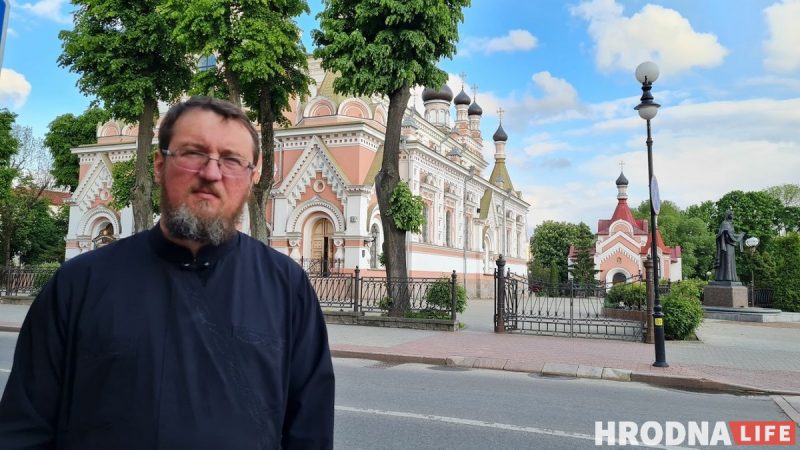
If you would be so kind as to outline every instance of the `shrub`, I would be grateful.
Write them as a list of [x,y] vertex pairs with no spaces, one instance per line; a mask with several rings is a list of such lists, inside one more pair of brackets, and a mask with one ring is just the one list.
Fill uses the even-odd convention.
[[665,334],[667,339],[678,340],[683,340],[693,335],[696,329],[703,320],[703,310],[699,300],[699,294],[694,296],[687,295],[685,291],[689,291],[695,288],[690,287],[686,287],[675,290],[675,287],[684,283],[675,283],[670,293],[661,297],[661,303],[665,317],[664,318]]
[[698,279],[687,279],[671,284],[670,293],[674,293],[686,297],[698,299],[702,298],[703,289],[708,283],[707,281]]
[[608,291],[605,302],[605,307],[616,308],[620,308],[621,303],[626,309],[639,310],[646,310],[647,306],[647,295],[646,284],[641,282],[633,283],[618,284],[614,286]]
[[[451,295],[451,280],[448,278],[441,278],[431,285],[426,294],[426,300],[429,307],[437,309],[450,311],[452,302]],[[461,313],[465,312],[467,299],[465,288],[460,284],[456,283],[456,312]]]

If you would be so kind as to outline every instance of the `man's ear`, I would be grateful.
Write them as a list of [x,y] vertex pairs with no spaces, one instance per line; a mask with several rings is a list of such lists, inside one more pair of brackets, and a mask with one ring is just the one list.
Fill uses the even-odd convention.
[[155,183],[160,185],[161,175],[165,159],[160,150],[156,150],[154,154],[154,159],[153,157],[154,165],[154,179]]

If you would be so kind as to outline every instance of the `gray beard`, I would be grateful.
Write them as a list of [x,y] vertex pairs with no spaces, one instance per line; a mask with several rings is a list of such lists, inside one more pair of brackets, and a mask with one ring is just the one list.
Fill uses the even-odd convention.
[[236,233],[235,222],[241,212],[232,220],[227,220],[222,217],[215,217],[207,219],[200,218],[193,214],[186,204],[183,204],[178,207],[173,209],[165,208],[162,212],[162,220],[173,237],[216,246],[220,245]]

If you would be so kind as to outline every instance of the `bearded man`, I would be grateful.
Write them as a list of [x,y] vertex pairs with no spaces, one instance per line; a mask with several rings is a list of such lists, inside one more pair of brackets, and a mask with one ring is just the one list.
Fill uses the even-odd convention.
[[235,229],[256,176],[260,140],[252,124],[238,107],[220,100],[198,97],[171,107],[159,127],[159,150],[154,159],[155,176],[161,190],[161,219],[151,229],[71,259],[60,268],[33,303],[20,331],[12,369],[0,406],[0,448],[113,449],[224,449],[331,448],[333,432],[334,379],[325,323],[315,294],[303,270],[287,257]]

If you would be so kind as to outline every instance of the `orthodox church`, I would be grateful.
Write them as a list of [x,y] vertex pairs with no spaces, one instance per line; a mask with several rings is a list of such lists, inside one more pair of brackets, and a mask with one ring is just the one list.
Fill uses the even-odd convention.
[[[374,180],[381,166],[389,100],[381,97],[347,97],[333,91],[334,75],[323,70],[318,60],[309,60],[309,72],[315,83],[310,85],[309,99],[295,99],[284,115],[292,125],[275,129],[275,182],[266,212],[271,246],[288,255],[309,270],[350,272],[358,266],[364,275],[382,275],[384,270],[380,262],[383,236]],[[410,108],[406,111],[402,126],[400,168],[413,193],[423,198],[426,222],[420,233],[408,235],[407,259],[411,277],[442,276],[455,270],[471,296],[491,296],[494,262],[501,253],[512,272],[525,274],[528,250],[527,217],[530,206],[514,188],[507,170],[505,148],[508,137],[500,122],[494,136],[494,160],[488,178],[489,163],[483,156],[484,143],[480,127],[483,110],[463,89],[455,97],[447,84],[438,89],[426,88],[422,94],[424,115]],[[79,184],[69,201],[70,209],[69,229],[66,238],[66,259],[96,248],[99,236],[126,237],[134,231],[131,207],[118,211],[109,208],[112,164],[132,158],[135,153],[137,126],[112,120],[97,127],[97,143],[72,149],[80,158]],[[241,231],[249,231],[248,214],[242,215]],[[167,107],[160,105],[162,118]]]
[[[628,198],[627,191],[629,182],[622,172],[616,181],[617,191],[617,205],[610,219],[602,219],[598,221],[595,245],[591,252],[597,272],[596,279],[609,285],[623,282],[634,277],[643,277],[645,273],[643,262],[650,256],[651,246],[648,219],[635,219],[627,203]],[[670,247],[664,244],[660,230],[656,230],[656,245],[659,262],[659,278],[663,280],[680,281],[682,277],[681,246]],[[570,267],[575,263],[577,252],[575,248],[570,247],[568,263]]]

